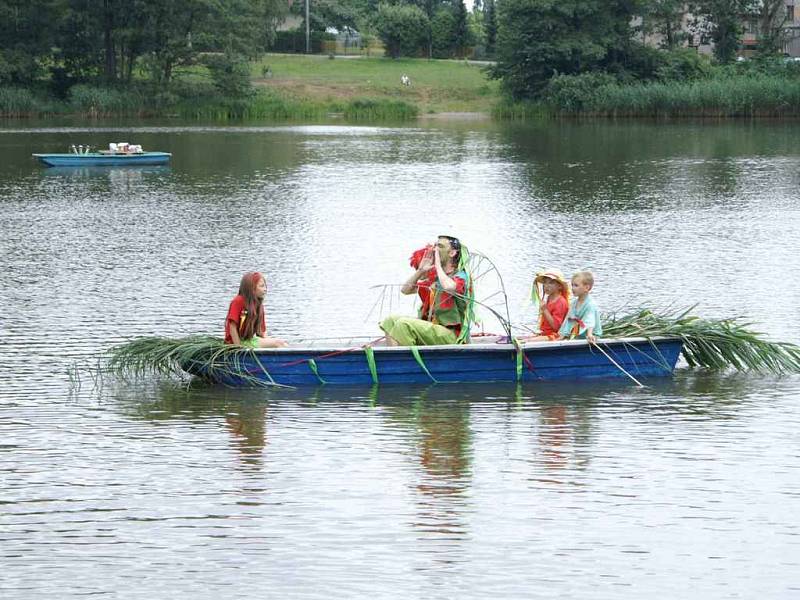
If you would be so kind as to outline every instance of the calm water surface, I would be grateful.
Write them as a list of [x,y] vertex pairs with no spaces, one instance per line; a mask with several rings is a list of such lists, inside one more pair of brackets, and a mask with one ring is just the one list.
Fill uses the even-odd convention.
[[[640,390],[622,380],[587,384],[332,388],[279,391],[224,389],[166,381],[127,382],[93,378],[90,367],[111,344],[142,335],[221,334],[224,313],[244,270],[267,273],[269,329],[284,338],[377,334],[380,312],[412,310],[411,305],[373,287],[406,279],[410,252],[445,231],[492,258],[504,278],[512,320],[521,324],[534,319],[525,301],[532,272],[539,266],[595,270],[597,303],[608,310],[644,304],[690,306],[705,316],[746,316],[772,338],[800,343],[795,314],[800,297],[800,124],[725,124],[569,123],[526,126],[473,123],[396,128],[336,126],[215,127],[118,123],[64,127],[52,123],[4,122],[0,128],[0,594],[5,598],[125,597],[260,598],[267,597],[502,598],[796,598],[800,587],[800,379],[680,371]],[[64,151],[71,142],[102,146],[121,140],[175,153],[170,168],[44,169],[31,160],[30,153]]]

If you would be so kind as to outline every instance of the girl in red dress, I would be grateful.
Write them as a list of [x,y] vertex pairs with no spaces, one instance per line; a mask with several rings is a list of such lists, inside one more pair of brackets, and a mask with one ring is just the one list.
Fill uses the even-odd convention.
[[[533,285],[532,298],[535,304],[539,304],[539,324],[540,334],[520,338],[524,341],[550,341],[559,339],[559,329],[569,310],[570,287],[560,270],[554,269],[547,269],[536,274]],[[541,294],[538,286],[542,288]]]
[[263,302],[266,294],[266,282],[263,276],[257,272],[248,272],[242,278],[238,294],[230,303],[225,326],[225,343],[240,345],[255,348],[273,348],[288,346],[284,340],[266,336],[266,320]]

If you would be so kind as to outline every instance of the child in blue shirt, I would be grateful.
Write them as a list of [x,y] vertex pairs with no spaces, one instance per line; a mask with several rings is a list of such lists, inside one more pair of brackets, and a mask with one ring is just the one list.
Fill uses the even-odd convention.
[[596,337],[602,335],[602,327],[598,308],[590,296],[590,292],[594,284],[594,279],[591,271],[581,271],[574,274],[571,281],[571,288],[574,299],[568,313],[559,330],[560,339],[586,338],[590,343],[596,342]]

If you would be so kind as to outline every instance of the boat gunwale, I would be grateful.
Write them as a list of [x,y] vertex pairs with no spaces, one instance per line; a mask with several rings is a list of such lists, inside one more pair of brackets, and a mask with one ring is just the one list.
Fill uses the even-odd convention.
[[[469,344],[434,345],[416,346],[370,346],[375,353],[400,353],[409,352],[412,347],[416,347],[419,351],[440,353],[455,352],[501,352],[516,351],[518,347],[512,343],[475,343]],[[247,349],[258,355],[277,355],[318,354],[360,352],[371,344],[367,343],[361,345],[312,347],[301,347],[293,346],[277,348],[261,348]],[[520,346],[524,351],[563,348],[590,347],[594,345],[583,339],[570,340],[546,341],[522,343]],[[597,344],[604,346],[665,341],[682,341],[681,336],[654,336],[650,337],[599,338]],[[368,341],[375,341],[372,337]],[[348,338],[355,340],[359,338]]]

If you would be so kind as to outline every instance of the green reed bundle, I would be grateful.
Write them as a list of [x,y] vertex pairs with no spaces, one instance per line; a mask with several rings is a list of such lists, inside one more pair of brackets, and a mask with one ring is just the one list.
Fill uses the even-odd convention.
[[110,348],[106,370],[116,375],[139,377],[149,374],[172,375],[181,376],[184,372],[195,373],[202,373],[215,380],[224,380],[226,376],[237,376],[252,385],[277,385],[265,370],[258,373],[266,376],[267,382],[247,370],[254,365],[260,366],[252,349],[226,344],[219,338],[195,335],[181,338],[144,337]]
[[791,343],[767,341],[762,338],[761,334],[750,329],[751,323],[743,322],[740,318],[704,319],[690,314],[694,306],[687,309],[669,310],[660,313],[647,308],[623,315],[607,315],[603,323],[603,337],[645,337],[670,336],[679,337],[684,341],[683,355],[689,365],[715,369],[733,368],[737,370],[776,374],[791,373],[800,373],[800,347]]

